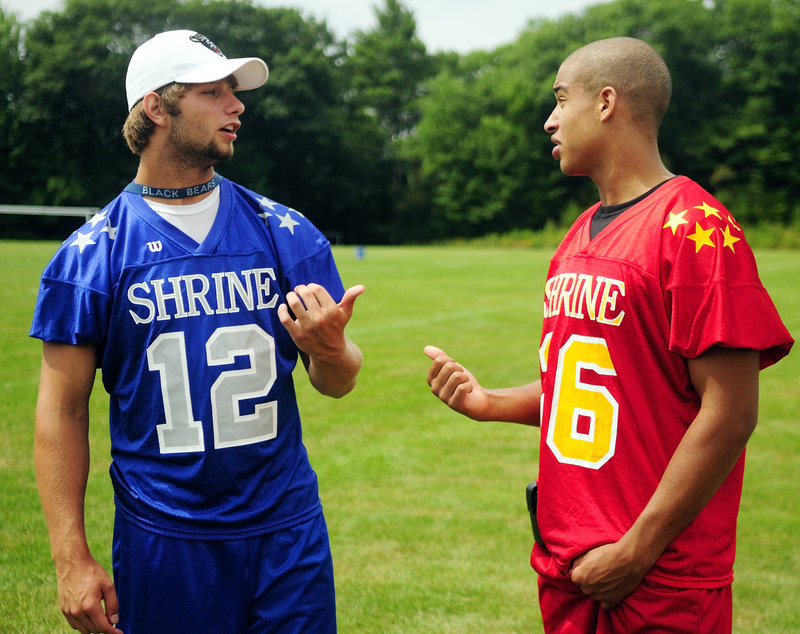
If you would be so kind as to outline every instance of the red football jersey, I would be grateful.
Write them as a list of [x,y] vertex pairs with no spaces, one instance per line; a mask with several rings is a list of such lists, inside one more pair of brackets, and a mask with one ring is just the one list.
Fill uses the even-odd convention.
[[[585,212],[568,232],[551,261],[546,284],[540,358],[542,382],[541,435],[538,518],[543,540],[565,571],[575,557],[596,546],[617,541],[634,522],[654,492],[673,453],[699,410],[699,398],[691,383],[686,362],[715,345],[760,350],[762,369],[786,355],[793,342],[759,278],[753,254],[732,215],[711,195],[686,177],[675,177],[619,216],[593,240],[589,240],[590,222],[597,205]],[[735,545],[735,532],[744,466],[744,455],[708,505],[665,551],[648,575],[666,585],[712,587],[731,583]]]

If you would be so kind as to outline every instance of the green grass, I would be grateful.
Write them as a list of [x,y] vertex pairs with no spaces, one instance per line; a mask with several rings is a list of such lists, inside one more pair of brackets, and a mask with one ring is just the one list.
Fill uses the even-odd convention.
[[[356,259],[352,248],[336,248],[336,256],[346,285],[365,283],[368,291],[358,299],[348,334],[364,349],[365,363],[356,391],[337,402],[315,394],[300,371],[297,379],[307,447],[318,474],[334,553],[340,631],[344,633],[501,633],[541,631],[534,574],[528,563],[531,540],[523,489],[536,473],[539,432],[535,429],[496,423],[473,423],[454,414],[432,396],[425,381],[428,362],[421,349],[428,343],[440,346],[472,368],[488,387],[522,383],[537,376],[542,283],[551,249],[445,246],[410,248],[367,247],[365,259]],[[0,321],[0,500],[0,632],[45,633],[70,631],[58,610],[55,577],[33,475],[31,446],[41,346],[27,336],[39,275],[56,243],[0,242],[0,303],[3,317]],[[800,632],[800,617],[796,605],[800,590],[800,518],[796,512],[800,491],[800,429],[797,424],[799,356],[796,352],[761,376],[761,421],[750,444],[740,523],[735,586],[735,632]],[[109,566],[113,503],[107,473],[109,459],[106,400],[98,385],[91,402],[93,459],[87,498],[88,536],[98,560]],[[800,251],[757,251],[762,277],[792,334],[800,334]]]

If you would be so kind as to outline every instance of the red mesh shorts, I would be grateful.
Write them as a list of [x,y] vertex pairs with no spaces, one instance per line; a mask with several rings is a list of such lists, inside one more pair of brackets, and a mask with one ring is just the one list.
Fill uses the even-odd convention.
[[532,561],[538,574],[539,602],[546,634],[629,634],[651,632],[675,634],[729,634],[732,630],[732,589],[730,585],[718,588],[681,588],[666,586],[646,580],[620,604],[610,610],[602,609],[598,603],[573,584],[566,573],[556,567],[550,555],[535,546]]

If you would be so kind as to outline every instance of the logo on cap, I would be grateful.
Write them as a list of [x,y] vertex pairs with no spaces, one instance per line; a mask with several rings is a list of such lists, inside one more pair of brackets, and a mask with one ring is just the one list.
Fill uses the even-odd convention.
[[201,44],[218,55],[224,58],[224,56],[220,49],[208,38],[201,34],[197,33],[191,36],[190,35],[190,40]]

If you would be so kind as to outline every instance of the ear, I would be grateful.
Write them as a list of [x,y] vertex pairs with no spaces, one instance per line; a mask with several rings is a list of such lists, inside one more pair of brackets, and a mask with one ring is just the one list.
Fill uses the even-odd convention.
[[164,127],[166,123],[168,115],[163,106],[163,102],[161,96],[153,91],[144,96],[142,105],[146,116],[157,126]]
[[619,105],[619,96],[615,88],[610,86],[605,86],[600,92],[598,96],[598,103],[601,121],[604,122],[609,120],[615,113]]

